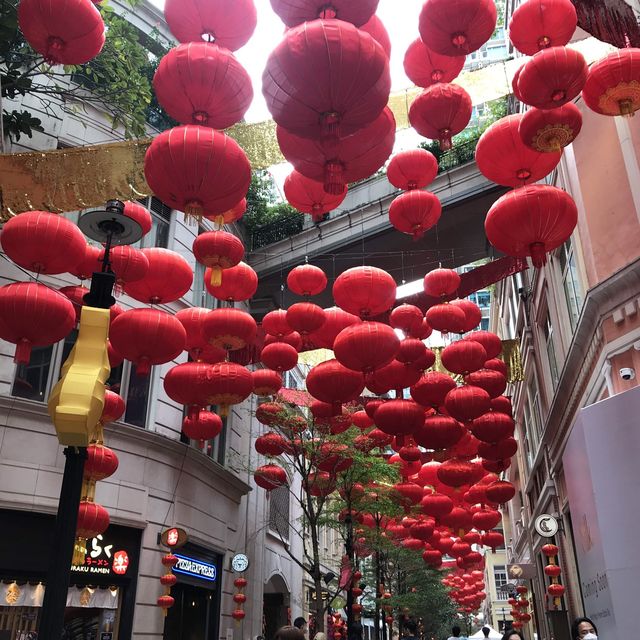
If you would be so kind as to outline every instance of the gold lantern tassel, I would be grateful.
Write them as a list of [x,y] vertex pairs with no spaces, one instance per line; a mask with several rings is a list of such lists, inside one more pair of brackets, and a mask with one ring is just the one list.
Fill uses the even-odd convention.
[[86,543],[87,542],[86,538],[77,537],[75,541],[72,561],[72,565],[77,566],[81,566],[84,564],[87,552]]
[[211,286],[218,287],[222,284],[222,268],[217,265],[211,267],[211,278],[210,280]]

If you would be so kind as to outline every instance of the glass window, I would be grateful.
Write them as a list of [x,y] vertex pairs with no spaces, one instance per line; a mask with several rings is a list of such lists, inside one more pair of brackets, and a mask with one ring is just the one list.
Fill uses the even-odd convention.
[[53,345],[43,347],[36,347],[32,348],[30,361],[26,364],[19,364],[17,368],[12,389],[12,395],[32,400],[44,402],[47,396],[48,390],[48,383],[53,350]]
[[489,291],[484,290],[477,293],[477,304],[482,307],[490,305],[490,301],[491,295]]
[[494,565],[494,580],[496,589],[497,599],[500,600],[508,600],[509,596],[508,592],[501,591],[500,587],[508,583],[507,576],[506,567],[503,565]]
[[137,374],[134,366],[130,366],[129,383],[127,388],[126,407],[124,422],[142,428],[146,427],[147,410],[151,379],[152,373],[143,377]]
[[562,275],[563,284],[570,322],[573,331],[575,330],[584,300],[584,295],[577,268],[575,254],[571,240],[569,240],[560,248],[559,259]]
[[269,529],[278,535],[282,540],[289,540],[289,523],[290,501],[290,493],[288,485],[284,485],[271,491],[269,495]]
[[152,230],[133,246],[144,248],[153,247],[169,248],[169,235],[172,209],[166,205],[156,197],[141,198],[139,202],[145,206],[150,210],[152,219]]
[[546,349],[551,376],[552,385],[555,390],[556,385],[557,385],[559,374],[555,348],[553,327],[550,320],[548,312],[543,327],[543,332]]

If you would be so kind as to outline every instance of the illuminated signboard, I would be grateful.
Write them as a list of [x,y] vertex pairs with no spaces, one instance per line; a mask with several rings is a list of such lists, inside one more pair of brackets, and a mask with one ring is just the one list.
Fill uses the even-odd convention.
[[172,570],[176,573],[208,581],[213,583],[217,578],[217,569],[215,565],[196,559],[178,554],[174,554],[179,560]]
[[87,542],[87,552],[84,563],[78,566],[72,564],[71,571],[78,573],[83,573],[103,575],[125,575],[130,562],[128,553],[125,550],[117,549],[101,534]]

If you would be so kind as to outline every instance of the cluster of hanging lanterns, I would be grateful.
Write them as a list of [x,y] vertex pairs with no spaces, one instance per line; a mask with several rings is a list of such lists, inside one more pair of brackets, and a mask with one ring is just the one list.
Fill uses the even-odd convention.
[[233,600],[236,606],[231,615],[237,623],[238,623],[245,618],[246,614],[244,610],[244,604],[247,599],[247,597],[243,590],[248,586],[248,582],[244,577],[239,577],[234,580],[234,587],[238,590],[233,595]]
[[486,588],[484,580],[484,571],[477,569],[471,570],[457,569],[441,579],[442,584],[448,589],[448,594],[451,599],[458,604],[460,613],[471,613],[479,608],[486,597]]
[[532,617],[529,611],[530,601],[527,599],[528,589],[525,585],[518,585],[516,588],[517,597],[509,598],[508,603],[512,607],[510,614],[513,619],[512,627],[516,629],[521,629],[523,626],[531,621]]
[[544,574],[551,578],[550,583],[547,587],[547,595],[552,598],[554,609],[560,607],[562,597],[565,592],[565,587],[559,581],[562,570],[557,561],[559,550],[557,546],[553,544],[545,544],[541,550],[543,555],[547,557],[548,564],[544,567]]

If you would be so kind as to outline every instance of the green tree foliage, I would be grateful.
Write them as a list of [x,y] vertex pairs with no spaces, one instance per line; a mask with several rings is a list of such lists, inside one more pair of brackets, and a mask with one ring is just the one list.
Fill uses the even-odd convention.
[[[147,36],[105,4],[99,7],[107,30],[106,41],[102,51],[95,59],[84,65],[50,66],[25,41],[18,27],[17,16],[17,0],[2,0],[0,11],[0,61],[2,88],[2,97],[12,99],[27,95],[33,96],[39,100],[41,110],[53,115],[56,108],[80,111],[90,104],[109,115],[114,129],[122,125],[126,137],[143,136],[148,121],[161,130],[174,124],[160,109],[151,88],[151,80],[160,58],[169,48],[169,43],[162,43],[156,32]],[[31,137],[33,132],[42,130],[40,119],[26,109],[3,111],[5,133],[17,140],[23,134]]]
[[[287,203],[279,201],[277,189],[272,177],[267,170],[254,170],[247,194],[247,210],[241,221],[250,234],[260,227],[296,215],[296,210]],[[297,231],[302,229],[303,217],[299,214],[299,227]]]

